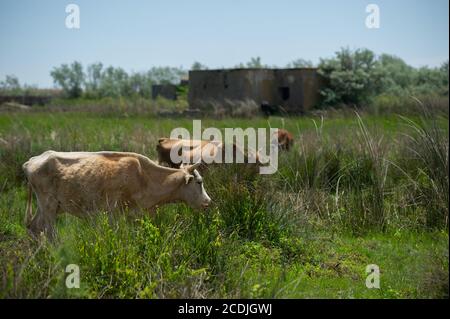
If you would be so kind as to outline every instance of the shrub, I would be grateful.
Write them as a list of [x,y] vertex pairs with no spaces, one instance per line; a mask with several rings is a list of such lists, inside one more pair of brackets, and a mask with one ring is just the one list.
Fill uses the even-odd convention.
[[325,82],[325,88],[321,91],[324,105],[334,105],[342,103],[349,105],[359,105],[368,101],[371,96],[381,91],[381,81],[382,75],[378,66],[379,62],[376,59],[375,55],[372,51],[365,49],[359,49],[353,52],[349,48],[336,52],[336,58],[328,59],[321,59],[319,66],[319,74],[321,74]]
[[448,96],[448,61],[443,63],[440,68],[431,68],[425,67],[417,69],[408,65],[401,59],[392,55],[384,54],[377,56],[371,51],[366,49],[359,49],[352,51],[346,47],[337,52],[334,58],[320,60],[319,71],[324,80],[324,89],[320,91],[323,97],[322,106],[351,105],[360,107],[367,104],[371,104],[372,100],[379,95],[396,96],[394,97],[417,95]]

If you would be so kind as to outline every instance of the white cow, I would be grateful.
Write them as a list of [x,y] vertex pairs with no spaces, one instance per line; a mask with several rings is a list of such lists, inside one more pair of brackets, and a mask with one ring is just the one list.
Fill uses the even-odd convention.
[[[142,155],[134,153],[116,152],[63,152],[47,151],[42,154],[32,158],[22,165],[29,185],[26,218],[26,224],[32,234],[51,231],[53,235],[53,227],[57,215],[61,213],[67,213],[82,217],[100,211],[112,212],[118,209],[142,209],[151,211],[158,205],[174,202],[182,201],[194,208],[207,208],[211,201],[204,188],[202,178],[195,168],[200,164],[196,164],[178,169],[165,167],[159,165]],[[38,210],[33,218],[32,214],[32,191],[36,194]]]

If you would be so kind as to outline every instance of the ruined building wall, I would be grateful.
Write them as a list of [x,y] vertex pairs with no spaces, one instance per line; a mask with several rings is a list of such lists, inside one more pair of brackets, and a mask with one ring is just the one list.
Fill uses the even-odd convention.
[[319,92],[321,81],[316,69],[234,69],[230,70],[213,70],[191,71],[189,74],[189,104],[191,108],[201,108],[206,106],[212,102],[217,103],[226,103],[226,101],[237,101],[254,100],[259,106],[264,100],[272,105],[280,106],[287,111],[295,113],[309,109],[318,103],[319,99]]

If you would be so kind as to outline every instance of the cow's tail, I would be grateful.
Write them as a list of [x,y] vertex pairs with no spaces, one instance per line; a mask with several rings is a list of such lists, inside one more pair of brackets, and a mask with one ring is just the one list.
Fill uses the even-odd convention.
[[31,223],[33,211],[32,213],[32,196],[33,192],[32,188],[31,183],[28,182],[27,189],[28,194],[27,195],[27,202],[25,215],[25,219],[24,221],[26,226],[27,226]]

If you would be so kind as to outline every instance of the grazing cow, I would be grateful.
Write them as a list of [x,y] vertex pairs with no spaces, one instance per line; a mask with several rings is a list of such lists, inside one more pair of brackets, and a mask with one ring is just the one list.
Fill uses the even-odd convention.
[[284,129],[279,129],[276,134],[277,134],[278,138],[278,144],[280,149],[289,151],[290,149],[293,145],[294,141],[293,136],[291,133]]
[[[180,168],[182,163],[181,162],[177,163],[171,157],[172,150],[185,162],[193,163],[197,159],[201,159],[203,164],[212,164],[214,159],[221,159],[222,163],[225,163],[225,158],[226,146],[221,142],[216,141],[196,140],[160,138],[156,147],[158,155],[158,160],[160,164],[164,164],[174,168]],[[249,153],[247,154],[239,147],[233,143],[232,146],[233,163],[236,163],[236,159],[240,156],[242,157],[245,163],[260,163],[258,154]],[[209,157],[209,162],[205,161],[205,157]]]
[[[114,212],[123,208],[132,210],[143,209],[151,212],[155,207],[166,203],[182,201],[194,208],[207,208],[211,200],[205,191],[202,182],[202,178],[196,169],[200,163],[178,169],[162,167],[141,154],[120,152],[63,152],[47,151],[42,154],[32,158],[22,165],[28,182],[29,190],[26,217],[26,224],[32,234],[50,231],[53,236],[53,226],[57,215],[61,213],[67,213],[82,217],[98,211]],[[32,219],[32,190],[36,194],[38,207],[36,215]]]

